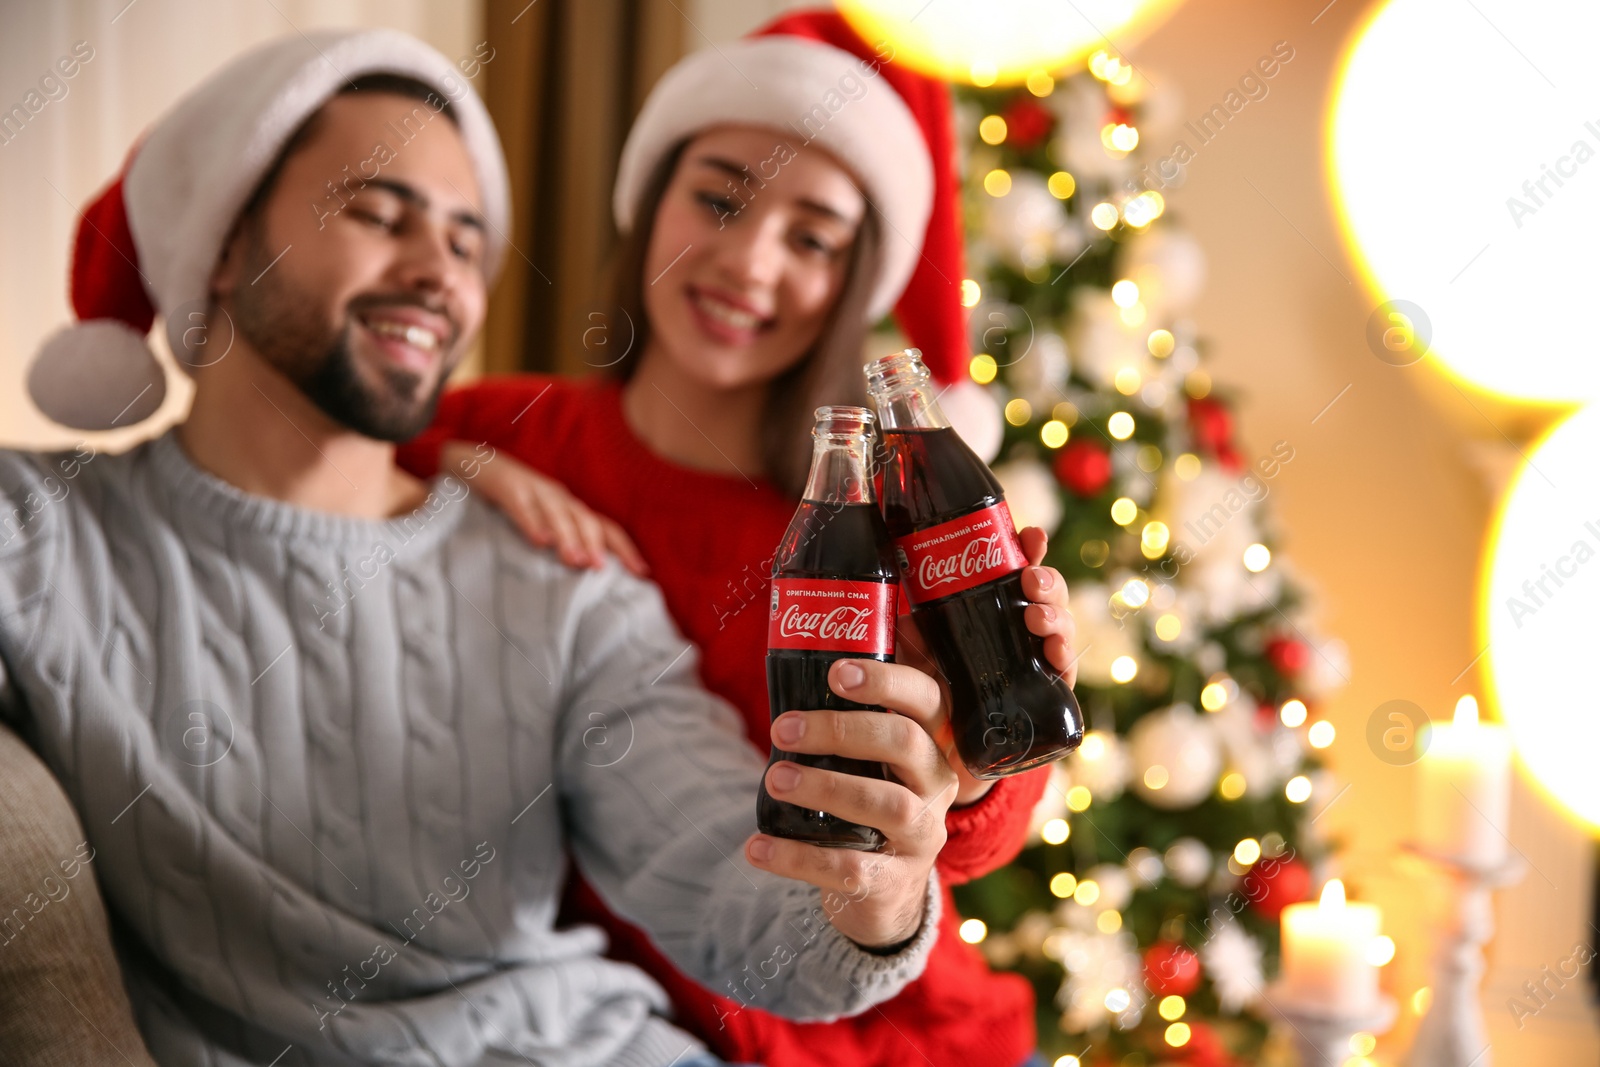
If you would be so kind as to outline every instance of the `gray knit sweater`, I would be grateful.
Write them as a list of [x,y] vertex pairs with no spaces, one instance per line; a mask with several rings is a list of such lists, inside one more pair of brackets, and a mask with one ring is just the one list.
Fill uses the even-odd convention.
[[617,912],[643,925],[678,966],[718,992],[798,1019],[856,1012],[893,994],[921,971],[935,930],[938,895],[929,885],[929,916],[913,945],[891,958],[863,952],[829,926],[818,890],[756,871],[741,858],[762,767],[731,710],[695,685],[696,653],[673,629],[656,590],[615,568],[578,572],[527,546],[507,522],[453,478],[438,479],[418,512],[386,523],[321,514],[241,492],[194,467],[171,434],[121,456],[0,454],[0,698],[67,789],[82,819],[116,927],[140,1027],[163,1064],[667,1065],[695,1043],[665,1021],[666,997],[640,970],[604,959],[601,932],[553,927],[568,851]]

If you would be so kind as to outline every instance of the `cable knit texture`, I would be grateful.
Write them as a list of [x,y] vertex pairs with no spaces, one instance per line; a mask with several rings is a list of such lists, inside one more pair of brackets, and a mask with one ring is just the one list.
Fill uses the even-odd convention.
[[[433,427],[400,451],[403,464],[425,477],[436,472],[440,445],[451,438],[490,444],[482,462],[502,451],[559,480],[588,505],[618,522],[640,547],[677,623],[701,650],[705,684],[738,708],[755,750],[768,752],[770,716],[764,667],[771,557],[797,505],[762,478],[692,470],[658,457],[634,435],[623,416],[618,384],[527,375],[483,381],[445,395]],[[946,896],[940,936],[924,976],[879,1009],[831,1024],[795,1023],[747,1006],[737,987],[711,987],[730,996],[713,996],[681,974],[637,928],[610,915],[592,889],[578,880],[568,895],[568,914],[603,924],[612,934],[614,956],[640,962],[668,988],[681,1019],[726,1058],[787,1067],[962,1067],[977,1064],[1007,1067],[1021,1063],[1034,1049],[1033,994],[1025,979],[990,973],[977,949],[961,941],[956,931],[960,918]],[[982,876],[1012,860],[1021,848],[1030,814],[1048,784],[1048,768],[1000,780],[979,803],[949,811],[938,872],[947,885]]]
[[0,693],[78,809],[116,930],[138,1022],[155,1058],[166,1065],[416,1064],[666,1065],[697,1044],[662,1018],[668,999],[640,970],[602,958],[604,935],[593,927],[553,928],[567,849],[614,909],[641,925],[683,971],[720,988],[736,981],[752,1002],[800,1017],[831,1018],[888,998],[923,969],[938,922],[939,888],[930,880],[929,919],[911,946],[889,958],[862,951],[830,927],[817,889],[757,872],[741,858],[761,769],[730,708],[695,686],[696,653],[669,623],[657,591],[617,568],[577,573],[527,546],[502,517],[453,478],[435,480],[423,508],[390,522],[319,514],[240,492],[194,467],[171,434],[121,456],[0,454]]

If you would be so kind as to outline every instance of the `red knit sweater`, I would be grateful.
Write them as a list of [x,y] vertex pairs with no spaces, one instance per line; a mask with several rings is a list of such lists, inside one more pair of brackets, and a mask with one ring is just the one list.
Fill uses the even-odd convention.
[[[741,711],[748,735],[761,752],[768,753],[770,720],[765,677],[766,606],[772,555],[797,505],[768,482],[684,468],[656,456],[635,436],[623,418],[620,387],[612,381],[523,376],[484,381],[446,394],[433,427],[401,450],[401,464],[423,478],[436,472],[440,445],[450,439],[485,442],[561,482],[588,506],[620,523],[643,554],[679,628],[701,649],[701,675],[706,686]],[[1025,979],[990,972],[978,951],[957,936],[958,918],[947,887],[939,938],[922,977],[890,1001],[859,1016],[826,1024],[791,1022],[708,992],[677,971],[640,930],[611,915],[594,892],[575,875],[567,895],[566,918],[603,926],[611,936],[611,955],[636,963],[660,981],[674,1000],[680,1022],[727,1059],[786,1067],[1016,1067],[1033,1051],[1035,1041],[1032,992]],[[946,887],[983,875],[1010,861],[1021,848],[1029,815],[1046,786],[1048,769],[999,780],[981,801],[947,814],[948,841],[936,864]]]

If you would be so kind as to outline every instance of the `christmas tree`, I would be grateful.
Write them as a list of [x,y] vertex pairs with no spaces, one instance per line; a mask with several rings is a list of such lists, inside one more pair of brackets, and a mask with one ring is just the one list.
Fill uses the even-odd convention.
[[1068,577],[1081,659],[1077,688],[1089,729],[1080,751],[1058,766],[1022,856],[1006,869],[956,890],[965,939],[979,944],[995,966],[1027,975],[1038,993],[1041,1048],[1060,1065],[1255,1062],[1266,1042],[1269,1013],[1259,999],[1278,962],[1278,914],[1287,903],[1306,899],[1329,846],[1311,833],[1313,815],[1336,791],[1315,757],[1334,737],[1317,704],[1346,675],[1341,645],[1316,640],[1304,616],[1302,587],[1280,554],[1264,505],[1294,450],[1282,441],[1253,458],[1235,444],[1229,391],[1210,379],[1189,313],[1204,277],[1201,251],[1168,217],[1165,193],[1182,180],[1183,162],[1147,148],[1177,110],[1122,58],[1100,52],[1083,72],[1057,79],[1038,72],[1016,87],[962,88],[957,92],[972,278],[963,284],[973,332],[972,378],[987,385],[1004,412],[1004,436],[995,465],[1017,520],[1052,531],[1049,561]]

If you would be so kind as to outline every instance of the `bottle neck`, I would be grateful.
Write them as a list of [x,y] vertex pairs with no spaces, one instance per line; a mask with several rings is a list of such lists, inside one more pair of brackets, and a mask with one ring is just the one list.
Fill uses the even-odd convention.
[[950,424],[942,411],[929,373],[915,348],[868,363],[866,370],[869,391],[876,407],[880,426],[885,430],[908,428],[948,428]]
[[816,435],[811,469],[803,496],[808,501],[837,504],[874,504],[873,484],[869,473],[870,437],[865,434],[820,434]]

